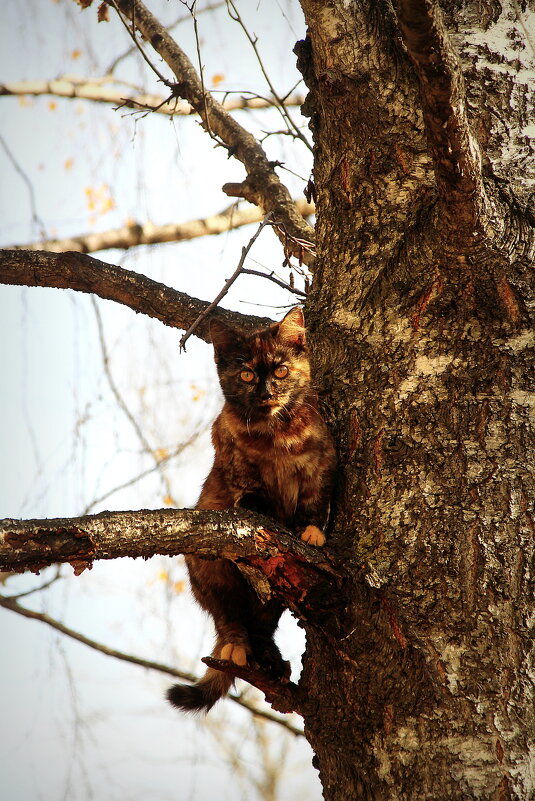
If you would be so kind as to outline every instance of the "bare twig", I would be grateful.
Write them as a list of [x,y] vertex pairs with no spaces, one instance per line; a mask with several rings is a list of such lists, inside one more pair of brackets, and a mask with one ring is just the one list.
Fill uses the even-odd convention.
[[[111,74],[121,61],[122,61],[137,50],[135,45],[126,50],[123,54],[115,58],[108,68],[107,73]],[[216,2],[205,6],[196,13],[199,14],[214,11],[225,5],[225,0],[221,0],[221,2]],[[171,31],[176,27],[182,23],[190,19],[190,15],[182,15],[167,27],[167,31]]]
[[[113,649],[86,636],[66,626],[47,614],[34,611],[22,606],[17,602],[17,598],[23,596],[5,597],[0,595],[0,606],[27,618],[39,621],[69,637],[103,654],[128,663],[140,666],[147,669],[167,674],[172,677],[194,683],[199,678],[192,674],[155,661],[148,660]],[[266,710],[261,710],[239,695],[230,694],[229,698],[235,703],[248,710],[252,715],[269,721],[278,724],[296,736],[303,736],[302,730]]]
[[276,106],[287,125],[293,132],[294,136],[304,143],[307,148],[312,152],[313,149],[310,143],[296,124],[286,109],[284,101],[278,94],[269,76],[259,52],[257,44],[257,38],[251,35],[240,14],[237,8],[232,0],[227,0],[227,8],[230,17],[240,25],[252,47],[263,75],[276,102]]
[[177,457],[188,447],[192,445],[198,438],[202,432],[197,430],[184,442],[181,443],[178,447],[161,458],[156,459],[155,464],[127,480],[113,487],[98,497],[93,499],[84,509],[82,513],[86,515],[93,511],[94,508],[113,495],[123,489],[131,487],[143,479],[160,469],[161,467]]
[[139,51],[141,55],[150,68],[157,76],[162,83],[172,89],[173,85],[172,82],[163,75],[152,62],[139,42],[136,35],[136,28],[135,19],[132,17],[132,29],[127,23],[115,0],[107,0],[113,7],[117,13],[121,21],[131,37],[135,46]]
[[32,216],[32,219],[34,223],[43,237],[46,235],[46,231],[44,223],[38,215],[34,188],[28,176],[18,162],[8,146],[4,138],[0,134],[0,143],[13,167],[23,180],[27,188],[29,197]]
[[[38,96],[47,95],[69,99],[76,98],[98,103],[111,105],[115,107],[138,108],[149,110],[153,113],[168,116],[176,116],[193,115],[197,113],[190,103],[175,96],[170,100],[160,95],[145,93],[140,90],[138,94],[130,94],[126,97],[124,87],[132,85],[127,82],[109,77],[85,79],[72,76],[65,76],[57,79],[47,80],[8,82],[0,83],[0,96]],[[245,110],[260,110],[274,107],[275,100],[260,95],[241,91],[232,92],[224,90],[225,99],[221,104],[226,112]],[[293,94],[283,99],[286,106],[300,106],[304,101],[303,94]],[[107,88],[104,84],[113,82],[118,88]]]
[[307,293],[283,281],[275,276],[273,271],[270,273],[266,273],[259,270],[247,269],[242,269],[242,274],[246,274],[258,276],[269,280],[275,283],[281,287],[305,299],[307,295]]
[[180,346],[181,350],[185,350],[185,344],[187,340],[195,331],[200,323],[207,317],[223,298],[242,271],[245,260],[254,243],[263,229],[271,220],[272,214],[268,213],[264,218],[257,230],[246,246],[242,247],[242,253],[237,268],[216,297],[201,313],[182,337],[180,341]]

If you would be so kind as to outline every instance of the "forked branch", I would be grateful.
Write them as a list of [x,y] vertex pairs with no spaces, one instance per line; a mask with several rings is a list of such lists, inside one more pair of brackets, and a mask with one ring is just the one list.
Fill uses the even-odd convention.
[[481,158],[478,145],[470,129],[466,109],[465,86],[459,62],[446,31],[438,4],[430,0],[394,0],[400,27],[407,50],[419,77],[423,115],[426,126],[430,151],[433,159],[437,185],[448,227],[461,238],[467,239],[480,227],[485,215],[486,197],[482,179]]

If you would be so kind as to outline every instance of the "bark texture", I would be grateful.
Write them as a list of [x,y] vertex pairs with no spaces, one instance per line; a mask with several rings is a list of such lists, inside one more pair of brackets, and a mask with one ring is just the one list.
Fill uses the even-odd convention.
[[[520,28],[514,4],[503,10],[493,3],[440,3],[411,1],[328,4],[303,0],[309,36],[297,46],[299,63],[310,91],[305,107],[314,136],[318,258],[311,306],[317,367],[340,445],[345,478],[339,489],[332,551],[351,576],[344,607],[320,626],[311,625],[302,682],[310,689],[304,728],[315,750],[326,798],[400,801],[531,798],[535,792],[529,743],[533,731],[533,682],[529,620],[533,605],[534,398],[533,221],[521,175],[504,185],[496,176],[511,162],[493,114],[503,74],[494,89],[482,75],[482,64],[465,61],[458,50],[462,33],[465,54],[490,34],[492,24]],[[524,111],[532,101],[519,71],[505,69],[522,101],[509,119],[512,127],[525,125]]]

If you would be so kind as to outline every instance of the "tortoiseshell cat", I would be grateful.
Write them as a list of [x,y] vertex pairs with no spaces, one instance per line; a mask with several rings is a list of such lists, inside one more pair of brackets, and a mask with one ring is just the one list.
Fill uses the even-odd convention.
[[[323,545],[335,467],[335,451],[330,434],[317,409],[317,397],[310,383],[310,368],[306,345],[303,312],[296,306],[278,323],[258,332],[244,333],[215,320],[209,326],[225,404],[212,429],[215,459],[200,496],[196,509],[223,510],[238,506],[263,513],[298,532],[304,541],[317,546]],[[262,602],[232,561],[223,559],[209,560],[186,556],[193,593],[200,605],[213,616],[217,635],[213,656],[242,666],[252,661],[279,677],[288,676],[288,663],[284,662],[273,638],[283,607],[277,600]],[[168,692],[168,699],[174,706],[191,711],[207,711],[230,689],[233,679],[225,673],[210,669],[194,686],[174,685]]]

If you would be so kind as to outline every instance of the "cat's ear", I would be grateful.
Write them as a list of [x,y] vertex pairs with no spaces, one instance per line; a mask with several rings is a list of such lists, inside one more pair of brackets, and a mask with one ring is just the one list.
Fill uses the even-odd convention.
[[241,333],[230,327],[218,319],[214,319],[210,321],[209,327],[211,340],[214,348],[214,359],[217,364],[220,360],[224,360],[226,355],[238,350],[243,343],[243,337]]
[[301,307],[295,307],[288,312],[280,323],[277,336],[280,340],[289,345],[299,347],[304,347],[306,342],[304,316]]

